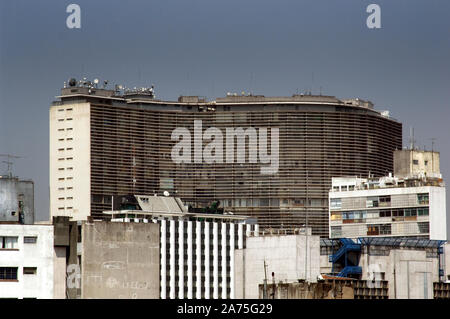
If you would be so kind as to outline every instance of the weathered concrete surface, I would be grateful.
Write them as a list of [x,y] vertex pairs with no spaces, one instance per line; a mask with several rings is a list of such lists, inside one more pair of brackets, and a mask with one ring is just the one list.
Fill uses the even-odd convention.
[[[348,280],[335,280],[333,281],[329,281],[313,283],[300,282],[294,283],[279,283],[274,285],[269,282],[267,286],[267,299],[354,299],[354,290],[352,281]],[[264,293],[264,284],[259,284],[259,299],[263,299]],[[272,295],[275,290],[275,296]]]
[[272,281],[272,272],[274,272],[276,282],[292,282],[301,279],[305,279],[310,282],[316,282],[318,275],[320,275],[320,243],[319,236],[291,235],[274,235],[268,236],[247,237],[246,249],[235,251],[235,267],[236,275],[235,280],[236,298],[258,298],[258,286],[265,279],[264,262],[266,263],[266,271],[268,282]]
[[155,299],[159,298],[160,292],[159,267],[160,263],[159,250],[159,224],[106,222],[102,221],[95,221],[91,223],[83,223],[82,230],[81,284],[82,288],[81,298],[124,298]]

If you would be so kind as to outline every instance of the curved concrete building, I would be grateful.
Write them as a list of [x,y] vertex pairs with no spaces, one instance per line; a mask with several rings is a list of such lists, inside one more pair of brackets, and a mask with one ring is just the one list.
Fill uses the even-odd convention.
[[328,236],[328,195],[332,177],[347,176],[384,176],[393,171],[393,150],[402,148],[402,125],[384,112],[374,110],[372,103],[358,99],[342,100],[329,96],[295,95],[291,97],[240,96],[230,94],[226,97],[211,101],[198,97],[181,97],[176,101],[163,101],[155,98],[152,89],[118,91],[71,83],[73,86],[64,88],[50,108],[50,175],[51,215],[71,216],[75,219],[86,219],[89,215],[103,219],[102,212],[114,206],[112,195],[171,193],[194,207],[205,206],[218,199],[226,212],[257,217],[261,228],[294,228],[309,225],[315,235]]

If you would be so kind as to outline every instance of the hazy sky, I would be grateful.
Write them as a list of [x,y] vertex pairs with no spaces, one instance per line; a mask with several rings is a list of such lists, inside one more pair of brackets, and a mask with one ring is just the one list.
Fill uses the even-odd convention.
[[[404,124],[404,145],[408,145],[409,128],[414,126],[417,145],[431,149],[431,138],[436,138],[435,148],[441,152],[441,172],[450,181],[450,112],[448,103],[450,96],[450,1],[402,0],[338,0],[275,0],[234,0],[92,1],[42,1],[0,0],[0,154],[9,153],[25,157],[15,161],[14,173],[22,178],[32,178],[35,183],[35,203],[38,219],[48,218],[49,186],[49,107],[68,77],[98,78],[130,87],[155,85],[157,97],[163,99],[177,99],[179,95],[201,95],[210,98],[223,96],[228,92],[250,91],[268,96],[289,95],[308,90],[341,98],[357,97],[371,100],[379,110],[390,110],[392,116]],[[66,25],[66,8],[71,2],[81,6],[81,29],[68,29]],[[381,29],[368,29],[366,25],[366,8],[371,2],[381,6]],[[6,171],[6,164],[0,162],[0,172]],[[447,208],[450,202],[447,194]]]

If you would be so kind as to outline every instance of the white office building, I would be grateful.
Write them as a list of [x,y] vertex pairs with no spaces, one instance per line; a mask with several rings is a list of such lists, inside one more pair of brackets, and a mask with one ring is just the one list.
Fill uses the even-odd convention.
[[389,176],[380,178],[359,178],[355,177],[343,178],[332,178],[332,188],[329,193],[329,224],[330,238],[352,238],[378,236],[383,237],[399,236],[404,237],[417,237],[435,240],[447,240],[447,231],[445,185],[441,178],[428,178],[424,176],[415,176],[400,178]]
[[29,225],[13,224],[0,224],[0,298],[43,298],[48,299],[53,298],[53,292],[54,282],[53,278],[54,270],[53,256],[54,252],[53,245],[54,240],[53,225]]
[[187,209],[179,199],[174,197],[142,196],[135,196],[141,210],[129,210],[107,211],[103,213],[111,215],[111,222],[141,222],[148,223],[152,222],[160,224],[160,299],[235,299],[235,250],[245,248],[246,237],[251,234],[258,234],[258,226],[254,220],[247,217],[230,214],[213,214],[189,213]]

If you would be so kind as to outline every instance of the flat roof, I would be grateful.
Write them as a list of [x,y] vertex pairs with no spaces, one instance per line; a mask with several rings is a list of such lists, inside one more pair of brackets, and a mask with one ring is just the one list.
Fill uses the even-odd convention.
[[220,214],[209,214],[182,212],[177,213],[165,212],[155,212],[139,210],[116,210],[114,211],[104,211],[103,214],[114,215],[130,214],[137,215],[159,216],[162,217],[186,217],[184,218],[192,217],[197,218],[220,219],[244,220],[254,220],[256,223],[256,219],[252,218],[249,216],[242,215]]

